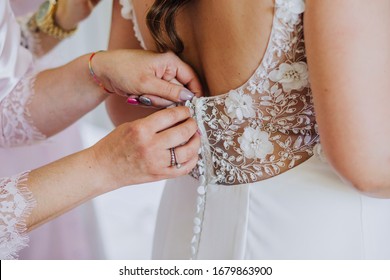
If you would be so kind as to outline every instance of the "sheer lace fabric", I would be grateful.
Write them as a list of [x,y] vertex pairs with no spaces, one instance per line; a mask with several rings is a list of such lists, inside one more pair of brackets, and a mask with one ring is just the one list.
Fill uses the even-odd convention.
[[29,74],[17,84],[16,88],[5,98],[0,103],[0,147],[9,147],[30,144],[39,141],[44,140],[46,137],[34,126],[28,109],[28,105],[31,101],[34,95],[34,89],[35,77]]
[[194,100],[186,105],[193,108],[199,125],[203,133],[201,157],[197,171],[193,174],[196,178],[206,170],[208,183],[231,185],[255,182],[266,179],[286,171],[303,162],[313,155],[313,148],[319,141],[311,91],[309,85],[309,80],[304,45],[302,19],[300,15],[291,11],[285,11],[282,5],[277,2],[273,27],[266,53],[260,65],[252,76],[245,84],[225,94],[212,97],[204,97]]
[[[26,229],[25,220],[30,214],[35,205],[35,201],[27,187],[26,183],[29,172],[26,172],[19,175],[8,178],[0,178],[0,259],[12,259],[17,257],[17,252],[27,246],[28,240],[26,233]],[[45,136],[33,125],[28,109],[28,104],[30,103],[34,93],[33,87],[36,78],[31,76],[20,81],[12,92],[0,102],[0,147],[9,147],[30,144],[37,141],[44,140]]]
[[18,251],[27,246],[28,241],[28,237],[26,233],[26,219],[30,214],[36,203],[26,185],[29,172],[27,172],[8,178],[0,178],[0,259],[12,259],[17,258]]

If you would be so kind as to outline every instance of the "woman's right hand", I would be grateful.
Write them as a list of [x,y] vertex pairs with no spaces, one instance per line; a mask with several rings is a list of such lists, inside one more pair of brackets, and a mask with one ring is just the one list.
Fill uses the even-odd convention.
[[[30,172],[27,185],[38,203],[26,223],[29,230],[58,216],[90,199],[123,186],[142,183],[180,176],[188,174],[195,165],[198,158],[197,154],[200,144],[200,137],[197,132],[197,126],[195,122],[190,116],[190,110],[185,107],[175,107],[157,112],[143,119],[124,124],[118,127],[111,133],[90,148],[66,157]],[[177,162],[182,164],[181,169],[171,165],[171,155],[169,149],[175,147]]]
[[[200,146],[200,137],[197,131],[197,126],[195,120],[191,118],[191,111],[186,107],[176,107],[159,111],[143,119],[138,120],[118,126],[115,130],[92,147],[93,152],[97,168],[97,174],[102,174],[103,178],[111,188],[154,181],[176,177],[188,174],[196,164],[198,159],[198,150]],[[171,148],[175,148],[176,160],[182,167],[171,166]]]

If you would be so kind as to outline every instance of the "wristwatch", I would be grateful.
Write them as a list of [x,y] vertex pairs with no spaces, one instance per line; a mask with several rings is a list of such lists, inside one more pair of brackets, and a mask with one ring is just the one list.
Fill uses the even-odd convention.
[[47,0],[41,5],[36,13],[32,17],[28,23],[29,30],[36,33],[38,32],[42,32],[48,35],[61,40],[68,37],[72,35],[77,31],[77,27],[71,30],[65,30],[56,24],[55,19],[55,15],[57,8],[57,0]]

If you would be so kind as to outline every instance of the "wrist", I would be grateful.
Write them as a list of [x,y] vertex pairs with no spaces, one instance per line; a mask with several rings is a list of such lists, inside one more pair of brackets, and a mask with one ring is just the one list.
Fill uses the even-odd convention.
[[74,20],[72,20],[72,17],[69,17],[68,14],[66,7],[63,5],[60,4],[63,2],[59,2],[59,3],[54,16],[55,23],[61,28],[68,31],[76,29],[78,25],[78,22]]
[[117,189],[121,187],[120,182],[120,178],[116,178],[114,174],[116,173],[111,170],[113,165],[112,162],[110,164],[110,155],[106,155],[104,152],[104,148],[100,147],[99,141],[98,143],[89,148],[86,149],[82,152],[85,152],[87,157],[90,159],[87,161],[91,163],[90,169],[97,175],[93,177],[99,187],[101,193],[105,193]]
[[[110,79],[106,76],[107,70],[110,71],[110,70],[104,59],[105,55],[104,56],[104,51],[97,51],[99,52],[95,52],[90,55],[88,65],[91,78],[94,80],[95,84],[96,84],[107,93],[110,94],[116,93],[111,85]],[[94,57],[97,56],[96,58]]]

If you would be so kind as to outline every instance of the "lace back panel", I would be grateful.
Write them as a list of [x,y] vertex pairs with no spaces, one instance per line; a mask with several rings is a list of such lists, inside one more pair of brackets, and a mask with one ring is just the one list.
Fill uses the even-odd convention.
[[270,39],[263,59],[256,71],[248,81],[240,87],[218,96],[197,98],[185,104],[193,109],[194,115],[202,135],[202,142],[198,166],[192,171],[192,176],[199,179],[198,195],[191,242],[191,258],[196,260],[201,238],[204,213],[207,202],[208,184],[236,185],[260,181],[280,174],[298,165],[311,157],[319,140],[307,67],[303,34],[303,14],[305,6],[303,0],[275,0],[275,14]]
[[303,4],[302,8],[291,9],[286,1],[276,1],[276,6],[273,26],[268,46],[262,62],[250,79],[240,87],[225,94],[212,97],[202,97],[186,105],[193,108],[198,122],[203,131],[203,139],[201,157],[197,170],[192,174],[198,178],[205,166],[208,171],[207,181],[211,183],[234,185],[254,182],[266,179],[286,171],[308,159],[313,153],[313,149],[318,140],[318,136],[311,90],[310,90],[303,35],[302,14],[304,7],[303,1],[294,1]]

